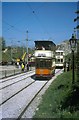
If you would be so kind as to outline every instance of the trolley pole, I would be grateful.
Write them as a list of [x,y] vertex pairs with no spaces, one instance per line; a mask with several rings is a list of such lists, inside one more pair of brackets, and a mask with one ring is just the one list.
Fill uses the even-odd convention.
[[27,65],[28,63],[28,30],[26,31],[27,35],[26,43],[27,53]]

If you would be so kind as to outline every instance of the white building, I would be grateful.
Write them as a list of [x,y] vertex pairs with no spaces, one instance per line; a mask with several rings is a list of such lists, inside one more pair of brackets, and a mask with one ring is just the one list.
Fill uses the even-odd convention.
[[56,67],[62,67],[63,69],[64,61],[64,57],[65,55],[63,50],[56,50],[55,56],[56,60]]

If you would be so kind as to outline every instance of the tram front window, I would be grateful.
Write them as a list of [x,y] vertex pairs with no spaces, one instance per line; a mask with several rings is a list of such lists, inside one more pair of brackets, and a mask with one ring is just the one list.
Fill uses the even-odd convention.
[[50,60],[39,60],[37,61],[36,62],[36,68],[50,68],[52,64],[52,61]]

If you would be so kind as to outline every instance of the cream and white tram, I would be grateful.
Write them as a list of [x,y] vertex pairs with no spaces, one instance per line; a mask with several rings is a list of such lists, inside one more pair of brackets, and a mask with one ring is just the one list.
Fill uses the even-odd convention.
[[53,76],[55,73],[55,66],[56,68],[55,63],[55,51],[56,45],[51,41],[35,41],[35,68],[36,72],[35,70],[36,77],[48,77],[48,78]]
[[65,55],[63,50],[56,50],[55,56],[56,58],[56,68],[63,68],[64,66],[64,57]]

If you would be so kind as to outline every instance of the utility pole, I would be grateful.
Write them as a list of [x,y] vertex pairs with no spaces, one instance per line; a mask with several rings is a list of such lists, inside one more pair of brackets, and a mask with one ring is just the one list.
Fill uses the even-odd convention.
[[26,31],[27,35],[26,42],[27,54],[27,65],[28,63],[28,30]]
[[12,46],[13,44],[11,40],[11,42],[11,63],[12,61]]

